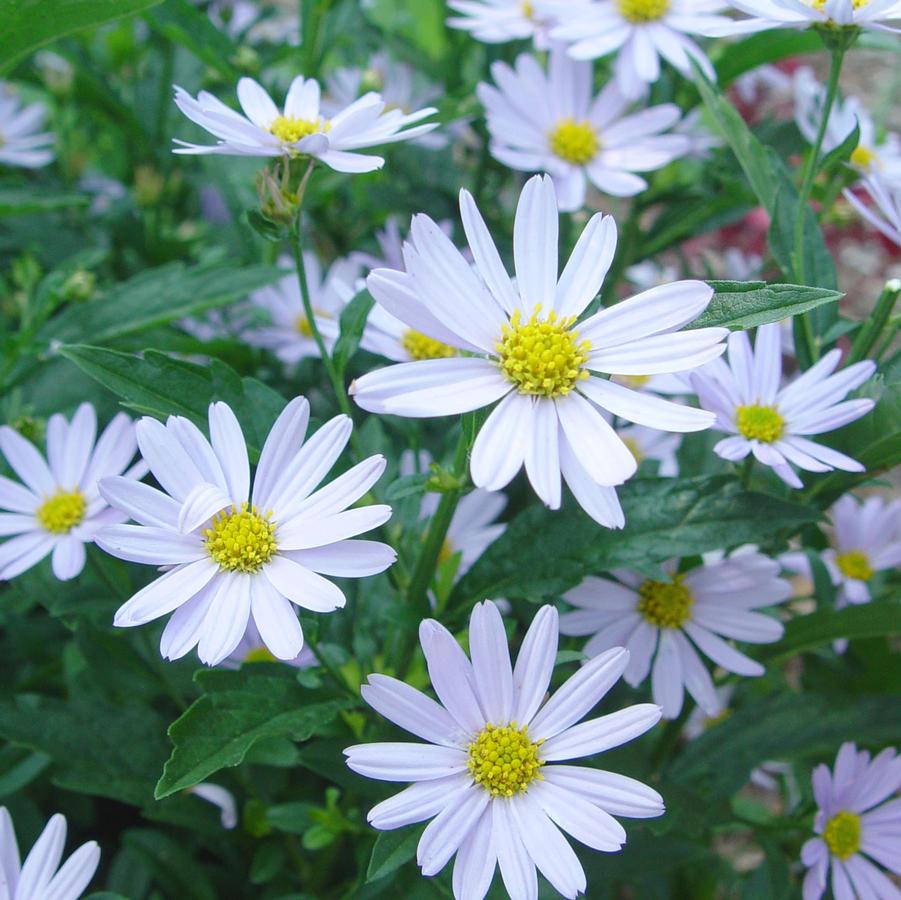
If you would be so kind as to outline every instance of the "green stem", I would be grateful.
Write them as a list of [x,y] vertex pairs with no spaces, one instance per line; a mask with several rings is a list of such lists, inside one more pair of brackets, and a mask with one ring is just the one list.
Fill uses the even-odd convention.
[[356,701],[360,700],[357,692],[351,689],[344,678],[326,654],[321,651],[317,641],[306,634],[305,639],[306,643],[316,658],[318,662],[326,671],[339,688],[350,696]]
[[158,648],[151,638],[147,629],[139,629],[140,638],[144,646],[148,658],[146,662],[151,671],[158,677],[165,691],[182,713],[188,709],[188,704],[179,688],[172,679],[167,669],[170,664],[162,659]]
[[880,339],[890,319],[896,302],[901,292],[901,280],[893,279],[886,283],[871,315],[862,325],[854,340],[846,365],[850,365],[867,358],[870,352]]
[[750,488],[751,481],[755,458],[754,458],[753,454],[749,454],[745,459],[740,468],[740,478],[742,486],[746,491]]

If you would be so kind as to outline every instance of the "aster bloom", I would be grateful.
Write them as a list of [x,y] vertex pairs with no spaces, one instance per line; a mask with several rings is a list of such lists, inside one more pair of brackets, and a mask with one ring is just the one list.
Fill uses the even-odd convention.
[[719,14],[727,7],[723,0],[595,0],[588,4],[563,5],[555,18],[558,25],[551,30],[551,38],[568,43],[568,53],[575,59],[588,60],[618,52],[613,70],[616,81],[625,96],[637,98],[660,77],[660,60],[666,60],[685,77],[692,77],[691,60],[695,61],[709,79],[715,80],[715,71],[703,51],[688,35],[710,35],[713,30],[731,24],[731,20]]
[[650,673],[654,701],[662,705],[664,718],[676,718],[681,711],[685,689],[708,715],[717,715],[722,709],[711,678],[697,651],[728,671],[745,676],[761,676],[765,668],[736,649],[725,638],[751,643],[771,643],[780,639],[784,630],[779,621],[756,610],[784,602],[792,593],[790,584],[779,577],[780,564],[756,552],[744,552],[680,573],[677,559],[661,565],[667,580],[658,581],[627,570],[612,571],[615,580],[590,577],[563,596],[577,610],[560,616],[560,633],[573,636],[591,635],[583,650],[590,658],[609,652],[609,648],[624,644],[631,655],[623,677],[632,687],[642,684]]
[[782,369],[782,339],[779,323],[758,327],[754,350],[745,332],[734,332],[729,337],[728,364],[720,359],[690,376],[701,405],[717,414],[716,428],[730,434],[713,448],[721,458],[735,462],[752,454],[761,463],[770,467],[789,487],[800,488],[803,484],[790,465],[806,471],[824,472],[836,469],[853,472],[864,471],[864,467],[854,459],[804,437],[832,431],[867,414],[875,404],[871,398],[844,400],[845,396],[868,380],[875,373],[875,362],[863,361],[836,372],[842,354],[837,348],[824,355],[817,363],[780,389]]
[[[855,127],[859,127],[859,141],[850,156],[850,164],[863,174],[873,172],[881,176],[887,183],[901,185],[901,140],[896,133],[888,133],[883,140],[878,140],[876,128],[871,116],[857,97],[849,96],[843,100],[836,98],[827,123],[822,146],[823,152],[827,153],[840,145],[853,131]],[[808,143],[813,144],[822,120],[822,113],[827,90],[816,78],[811,68],[804,66],[794,72],[795,121],[802,135]]]
[[553,22],[556,11],[565,2],[569,5],[585,5],[588,0],[448,0],[448,7],[462,15],[447,19],[448,26],[468,31],[475,39],[487,43],[503,43],[514,40],[531,39],[537,49],[545,49],[549,46],[548,31]]
[[639,464],[645,460],[653,460],[658,462],[658,476],[663,477],[677,477],[679,469],[677,453],[682,441],[681,435],[658,430],[638,425],[632,425],[617,429],[617,434],[624,442]]
[[474,607],[469,626],[470,661],[448,630],[432,619],[420,625],[420,640],[438,703],[406,684],[388,676],[372,674],[360,690],[365,701],[382,716],[429,743],[375,743],[345,749],[348,767],[367,778],[414,784],[371,809],[367,819],[377,830],[393,829],[431,819],[418,844],[417,861],[426,877],[439,873],[454,854],[453,889],[456,900],[481,900],[489,889],[497,863],[508,895],[515,900],[538,897],[536,867],[559,893],[570,899],[587,888],[584,870],[561,830],[592,849],[608,852],[619,851],[627,836],[613,815],[640,818],[661,816],[664,804],[657,792],[637,781],[607,771],[558,763],[591,756],[628,742],[651,728],[661,718],[658,706],[642,703],[576,725],[619,680],[630,654],[618,647],[585,665],[545,701],[557,652],[557,612],[551,605],[540,608],[523,641],[515,666],[511,664],[502,617],[491,600]]
[[163,632],[160,647],[163,658],[178,659],[197,646],[200,660],[212,666],[230,656],[246,633],[250,616],[268,650],[278,659],[295,660],[303,646],[303,632],[292,605],[323,614],[345,606],[345,594],[324,576],[363,577],[384,571],[395,559],[394,551],[384,543],[349,539],[378,527],[390,517],[390,507],[377,505],[349,508],[364,496],[384,471],[384,457],[371,456],[317,491],[317,486],[334,464],[349,440],[352,424],[348,416],[336,416],[305,441],[310,405],[300,396],[289,403],[274,424],[263,446],[252,489],[247,451],[239,423],[226,403],[212,403],[209,409],[210,440],[187,418],[170,416],[165,425],[147,416],[136,427],[139,449],[162,490],[114,477],[102,480],[102,496],[140,524],[111,526],[98,534],[97,543],[110,554],[129,561],[166,567],[166,573],[129,599],[116,613],[114,626],[136,627],[174,611]]
[[801,860],[808,869],[803,885],[803,900],[818,900],[825,892],[831,874],[831,891],[836,900],[872,899],[899,900],[901,892],[878,866],[901,876],[901,856],[898,851],[901,828],[901,799],[888,799],[901,788],[901,759],[894,748],[886,748],[873,759],[867,751],[858,751],[854,743],[846,742],[839,749],[833,770],[823,763],[814,770],[812,778],[813,792],[818,808],[814,821],[815,836],[802,846]]
[[856,194],[849,190],[843,192],[845,198],[863,218],[895,244],[901,247],[901,186],[890,184],[877,175],[870,175],[862,180],[861,184],[874,204],[874,209],[862,201]]
[[711,36],[720,36],[783,28],[804,29],[813,26],[832,28],[839,27],[854,27],[884,31],[898,30],[884,23],[901,19],[901,4],[896,0],[729,0],[732,6],[752,17],[730,23],[710,32]]
[[[249,305],[267,313],[271,324],[246,328],[241,336],[247,343],[270,350],[286,365],[293,365],[303,358],[319,356],[319,351],[304,309],[298,278],[291,261],[286,258],[279,261],[284,266],[290,266],[292,271],[278,282],[253,292],[249,299]],[[340,259],[333,263],[325,273],[314,253],[305,250],[303,258],[307,285],[316,325],[328,350],[332,349],[340,331],[340,314],[346,304],[356,293],[355,285],[359,272],[358,264],[350,260]]]
[[687,113],[673,129],[673,134],[683,137],[688,142],[687,157],[698,160],[705,160],[711,157],[711,151],[723,145],[723,140],[710,129],[704,120],[703,113],[699,107]]
[[553,185],[549,177],[536,176],[526,184],[519,201],[514,228],[515,283],[509,276],[470,193],[461,191],[462,222],[475,260],[474,270],[431,218],[414,216],[410,240],[405,247],[406,272],[377,268],[366,281],[374,299],[410,327],[468,355],[403,363],[367,374],[350,386],[357,403],[367,411],[411,417],[457,415],[501,401],[481,428],[472,448],[470,471],[475,486],[497,491],[509,483],[523,465],[537,495],[553,510],[561,505],[561,474],[586,512],[606,527],[621,527],[625,521],[614,490],[636,471],[635,459],[604,418],[604,411],[633,422],[668,431],[696,431],[711,426],[711,414],[635,392],[592,374],[657,374],[691,369],[722,354],[725,329],[711,328],[675,333],[706,309],[713,292],[704,282],[685,281],[652,289],[576,323],[577,318],[597,294],[615,251],[615,225],[612,218],[596,214],[586,227],[558,281],[558,216]]
[[240,78],[236,91],[243,115],[231,109],[207,92],[201,91],[196,99],[176,85],[175,101],[180,110],[192,121],[218,138],[216,145],[197,145],[177,140],[176,153],[295,158],[301,156],[317,159],[336,171],[351,173],[370,172],[384,165],[384,158],[356,153],[362,149],[414,138],[435,129],[436,123],[407,127],[433,114],[437,110],[429,108],[406,114],[397,109],[386,111],[386,103],[377,93],[369,92],[332,116],[324,118],[320,105],[320,88],[317,80],[296,76],[289,89],[282,112],[263,87],[251,78]]
[[573,211],[584,207],[588,180],[600,191],[616,196],[632,196],[647,188],[647,181],[636,173],[657,170],[690,150],[687,138],[663,133],[679,121],[681,113],[675,104],[661,104],[627,116],[631,102],[612,81],[593,99],[592,95],[592,63],[571,60],[562,48],[552,50],[547,75],[534,57],[524,53],[517,58],[514,69],[499,61],[490,68],[497,87],[481,82],[476,91],[486,111],[491,153],[500,163],[522,171],[546,171],[553,177],[561,211]]
[[66,837],[66,818],[59,814],[53,815],[22,863],[11,816],[5,807],[0,807],[0,896],[5,900],[78,900],[90,882],[99,864],[100,848],[94,840],[81,845],[60,868]]
[[[46,460],[32,444],[9,426],[0,426],[0,453],[21,480],[22,485],[0,475],[0,510],[10,511],[0,514],[0,536],[10,538],[0,545],[0,581],[13,579],[52,553],[52,570],[57,579],[68,580],[80,575],[86,560],[85,544],[92,543],[99,528],[125,519],[116,511],[111,509],[99,492],[98,483],[102,477],[123,474],[134,457],[137,448],[133,423],[124,413],[116,415],[97,440],[96,412],[90,403],[82,403],[69,423],[63,415],[55,414],[48,419],[46,437]],[[147,469],[140,463],[126,473],[125,481],[142,476]]]
[[46,165],[53,160],[54,154],[52,148],[55,138],[52,133],[42,131],[47,111],[43,104],[35,103],[23,107],[12,89],[4,82],[0,81],[0,164],[28,168],[38,168]]

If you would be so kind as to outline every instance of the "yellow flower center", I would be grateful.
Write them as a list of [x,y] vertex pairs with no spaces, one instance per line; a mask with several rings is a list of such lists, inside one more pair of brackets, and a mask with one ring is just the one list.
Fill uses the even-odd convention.
[[850,156],[850,162],[854,165],[864,169],[868,169],[876,159],[876,155],[874,151],[869,148],[859,144],[852,152]]
[[634,23],[645,23],[660,19],[668,12],[670,5],[669,0],[618,0],[619,13],[628,21]]
[[445,538],[439,551],[438,559],[438,563],[442,564],[450,560],[456,552],[450,543],[449,539]]
[[740,406],[736,408],[736,424],[741,434],[750,440],[754,439],[767,443],[775,442],[782,436],[785,424],[784,420],[775,407],[756,405]]
[[71,491],[60,490],[36,509],[35,515],[39,523],[44,530],[54,534],[66,534],[83,521],[87,505],[85,497],[78,489]]
[[600,141],[594,129],[588,121],[578,122],[569,118],[563,120],[548,134],[551,150],[559,157],[575,165],[584,165],[594,159],[600,147]]
[[249,573],[258,572],[272,557],[278,548],[275,539],[275,524],[269,521],[271,514],[260,515],[256,507],[250,505],[245,501],[239,509],[233,505],[230,511],[222,511],[213,518],[211,526],[203,532],[207,549],[211,556],[219,565],[222,570]]
[[588,371],[582,367],[587,362],[591,346],[589,341],[578,341],[578,332],[571,329],[576,316],[559,319],[553,310],[545,320],[539,320],[540,306],[527,322],[522,322],[519,310],[514,311],[509,323],[503,326],[501,341],[496,344],[501,371],[508,380],[517,386],[519,393],[554,398],[568,394],[578,381],[588,378]]
[[420,360],[449,358],[456,355],[456,349],[437,340],[411,329],[406,331],[401,338],[401,343],[403,347],[409,354],[412,360]]
[[529,737],[525,726],[518,728],[515,721],[507,725],[497,726],[488,723],[469,746],[468,768],[474,780],[494,796],[510,797],[524,791],[533,780],[542,778],[539,771],[544,762],[537,755],[541,741],[533,742]]
[[269,130],[281,143],[293,144],[306,137],[315,133],[330,131],[330,123],[320,117],[314,120],[294,118],[280,115],[270,125]]
[[[301,312],[298,316],[295,322],[295,330],[304,337],[311,338],[313,335],[311,324],[305,313]],[[333,318],[333,316],[319,309],[314,308],[313,313],[316,320]]]
[[673,575],[671,582],[646,581],[640,586],[638,611],[649,623],[659,628],[680,628],[690,617],[690,610],[694,600],[688,588],[683,585],[684,575]]
[[244,658],[243,663],[279,662],[267,647],[261,646],[250,650]]
[[860,550],[853,550],[836,556],[835,563],[843,575],[848,578],[865,581],[869,579],[874,575],[874,571],[866,554]]
[[616,375],[611,379],[618,383],[636,390],[647,385],[651,377],[650,375]]
[[621,439],[635,459],[638,464],[644,459],[644,455],[637,441],[633,438],[620,435]]
[[831,818],[826,825],[823,834],[823,838],[833,856],[845,861],[859,851],[861,840],[861,819],[859,815],[846,811],[841,811]]
[[522,14],[525,18],[530,19],[534,18],[534,7],[533,3],[529,0],[525,0],[521,4],[520,8]]

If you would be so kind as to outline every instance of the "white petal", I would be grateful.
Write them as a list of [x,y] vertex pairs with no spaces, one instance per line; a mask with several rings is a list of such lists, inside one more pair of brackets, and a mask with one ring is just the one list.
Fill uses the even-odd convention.
[[21,479],[36,495],[50,496],[56,492],[57,485],[45,460],[34,446],[17,432],[7,426],[0,426],[0,450],[11,467]]
[[564,478],[578,503],[589,516],[604,527],[613,528],[622,528],[625,523],[624,514],[618,500],[615,488],[598,484],[590,476],[573,451],[568,441],[564,439],[561,444],[560,453],[561,470]]
[[416,782],[404,790],[374,806],[367,815],[367,821],[375,828],[382,830],[389,830],[424,821],[438,814],[444,807],[452,795],[465,790],[472,782],[468,772],[432,780]]
[[240,426],[234,413],[228,405],[222,402],[212,403],[209,410],[210,443],[221,464],[226,483],[234,502],[240,503],[249,499],[250,474],[246,443]]
[[143,525],[152,526],[177,530],[178,518],[181,506],[177,501],[160,491],[140,482],[121,476],[103,478],[99,485],[100,494],[111,506],[124,512],[131,518]]
[[562,317],[581,314],[599,291],[612,261],[617,243],[616,226],[612,217],[598,213],[592,217],[580,236],[556,287],[555,311]]
[[66,820],[61,814],[55,814],[48,822],[38,839],[33,846],[23,864],[16,891],[16,897],[29,898],[42,898],[61,860],[66,836]]
[[238,81],[237,90],[238,99],[245,114],[258,128],[267,131],[279,114],[278,109],[267,92],[253,78],[243,77]]
[[471,194],[463,188],[460,193],[460,206],[463,228],[476,265],[491,293],[509,315],[519,306],[519,298],[488,230]]
[[664,716],[669,719],[677,718],[681,710],[684,696],[682,662],[672,629],[661,629],[657,652],[652,671],[652,690],[654,701],[662,707]]
[[461,845],[456,857],[453,874],[453,883],[454,897],[460,900],[483,900],[490,887],[497,861],[492,839],[492,814],[490,810],[481,816],[474,827]]
[[719,357],[724,351],[725,347],[721,342],[728,332],[720,328],[704,328],[683,332],[660,334],[592,352],[588,364],[589,368],[605,373],[628,375],[649,375],[679,372],[698,367]]
[[626,708],[617,712],[576,725],[542,745],[542,757],[547,761],[566,760],[595,754],[627,742],[642,734],[656,724],[661,716],[661,708],[654,704],[638,704]]
[[55,576],[62,581],[70,580],[80,574],[85,564],[86,554],[84,543],[76,537],[70,534],[63,537],[55,543],[52,558],[52,569]]
[[182,535],[186,535],[196,530],[218,512],[227,509],[234,508],[231,496],[223,491],[218,485],[205,482],[201,482],[194,487],[185,498],[178,515],[177,529]]
[[284,553],[290,558],[313,571],[326,576],[359,578],[377,574],[383,572],[395,562],[397,557],[396,551],[388,545],[377,541],[361,540],[342,540],[326,546]]
[[94,408],[90,403],[82,403],[78,408],[66,433],[65,447],[60,467],[61,479],[61,486],[77,485],[81,482],[89,461],[96,437],[97,418]]
[[470,469],[473,481],[476,486],[492,491],[499,490],[507,485],[523,465],[526,450],[531,439],[533,414],[535,404],[532,398],[511,390],[488,417],[476,437],[471,454]]
[[500,613],[491,600],[474,606],[471,616],[469,632],[470,655],[474,673],[474,681],[484,714],[492,723],[505,723],[511,720],[513,701],[513,678],[506,633]]
[[263,446],[255,475],[253,491],[253,502],[260,509],[265,511],[272,507],[272,489],[289,464],[293,460],[303,444],[309,420],[309,404],[305,397],[297,397],[286,406],[273,425]]
[[160,653],[163,658],[173,660],[181,658],[195,648],[201,637],[203,624],[210,607],[216,595],[216,583],[215,580],[175,610],[164,628],[160,642]]
[[263,568],[262,574],[280,594],[296,605],[314,612],[327,613],[343,607],[347,601],[344,594],[336,585],[319,575],[306,569],[299,564],[281,555],[274,555]]
[[113,624],[118,627],[129,627],[144,624],[171,612],[200,591],[219,572],[219,567],[212,560],[207,558],[170,570],[137,593],[116,612]]
[[251,590],[251,610],[253,621],[264,644],[277,659],[286,660],[293,660],[297,658],[304,646],[303,632],[296,612],[287,599],[282,596],[272,585],[267,578],[257,577],[252,579]]
[[417,862],[421,866],[423,875],[432,876],[442,870],[478,820],[485,812],[491,797],[489,792],[474,784],[467,789],[451,796],[448,803],[426,828],[417,846]]
[[433,744],[460,747],[461,733],[458,725],[444,708],[418,690],[397,679],[385,675],[373,674],[368,677],[368,683],[361,686],[361,696],[378,713],[401,728]]
[[526,446],[525,465],[527,476],[534,490],[545,505],[552,509],[559,509],[561,501],[561,475],[559,461],[559,434],[557,404],[547,399],[539,399],[534,403],[532,415],[530,438]]
[[553,305],[556,287],[558,264],[558,214],[553,183],[548,176],[535,176],[526,183],[520,196],[514,223],[514,258],[518,289],[523,301],[522,313],[528,318],[540,305],[547,314]]
[[378,480],[386,468],[386,459],[380,455],[375,455],[364,460],[312,494],[295,509],[293,514],[307,519],[311,518],[331,516],[343,511],[363,497]]
[[391,507],[382,505],[374,505],[354,508],[325,518],[314,517],[310,519],[300,516],[277,528],[276,541],[280,550],[288,551],[309,549],[335,543],[372,530],[385,523],[391,516]]
[[31,513],[35,511],[40,504],[40,498],[36,495],[10,479],[0,476],[0,509],[10,510],[14,512]]
[[492,843],[496,853],[504,885],[510,898],[517,900],[537,900],[538,894],[537,874],[535,866],[527,852],[520,837],[518,828],[507,803],[497,802],[491,805],[492,823]]
[[98,844],[94,841],[90,841],[79,847],[68,859],[53,878],[42,896],[42,900],[76,900],[81,897],[94,875],[99,863],[101,853]]
[[680,658],[681,663],[682,679],[686,689],[705,713],[709,716],[717,716],[721,710],[721,705],[711,677],[701,661],[695,649],[680,631],[674,631],[673,636]]
[[691,622],[687,622],[684,627],[685,631],[703,653],[716,663],[731,672],[750,677],[762,675],[765,671],[763,666],[749,658],[706,629]]
[[604,852],[614,852],[619,850],[626,841],[626,833],[620,824],[611,816],[583,797],[580,792],[542,781],[535,784],[532,792],[536,800],[553,821],[574,838],[592,849]]
[[579,766],[554,765],[543,768],[544,782],[581,794],[587,800],[612,815],[639,818],[655,817],[664,814],[663,800],[659,793],[641,782],[620,774]]
[[195,534],[183,535],[164,528],[136,525],[114,525],[103,528],[95,538],[96,543],[106,552],[123,560],[159,566],[184,564],[203,559],[210,559],[209,554],[200,538]]
[[671,402],[649,393],[631,390],[612,381],[591,377],[579,385],[579,390],[595,403],[617,416],[644,426],[666,431],[683,432],[699,431],[711,427],[717,418],[714,413]]
[[40,562],[53,548],[56,542],[56,537],[40,531],[34,531],[17,536],[0,544],[0,581],[10,580]]
[[555,662],[558,643],[558,613],[554,607],[547,605],[540,608],[533,620],[521,644],[513,673],[514,697],[513,720],[523,724],[529,724],[544,698],[549,686]]
[[467,753],[462,750],[425,744],[396,742],[398,743],[376,743],[353,746],[344,750],[349,768],[363,776],[380,780],[399,782],[424,781],[444,778],[448,776],[467,771]]
[[232,653],[246,632],[251,609],[251,589],[252,581],[261,577],[243,573],[222,573],[218,579],[216,595],[208,610],[201,629],[201,635],[198,647],[198,656],[201,661],[209,665],[216,665]]

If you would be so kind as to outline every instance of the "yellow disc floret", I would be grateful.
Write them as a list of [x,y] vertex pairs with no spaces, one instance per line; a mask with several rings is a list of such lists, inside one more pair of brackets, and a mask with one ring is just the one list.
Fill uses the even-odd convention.
[[756,440],[766,443],[776,442],[783,434],[785,423],[783,418],[774,406],[754,405],[740,406],[736,408],[736,424],[741,434],[750,440]]
[[554,154],[566,161],[576,165],[584,165],[594,159],[600,147],[600,141],[597,134],[591,124],[587,121],[576,121],[570,117],[561,121],[548,135],[550,147]]
[[314,133],[327,132],[330,128],[330,124],[321,117],[313,120],[307,119],[302,119],[280,115],[270,124],[269,131],[280,141],[287,144],[293,144]]
[[441,359],[456,356],[456,349],[433,338],[411,329],[406,331],[401,338],[401,344],[413,360]]
[[621,438],[628,449],[636,461],[636,463],[641,463],[645,457],[643,452],[637,440],[630,437],[621,437]]
[[505,377],[515,385],[520,393],[524,394],[554,398],[568,394],[578,381],[588,378],[588,372],[583,366],[587,362],[591,346],[589,341],[578,341],[578,331],[571,330],[575,316],[559,319],[554,311],[545,319],[539,319],[540,306],[527,322],[523,322],[519,310],[514,312],[508,324],[503,327],[502,340],[496,345],[500,367]]
[[841,811],[831,818],[827,823],[822,836],[829,849],[831,855],[845,861],[859,851],[861,840],[861,819],[859,815],[848,811]]
[[639,598],[638,611],[649,623],[659,628],[680,628],[690,617],[690,609],[694,602],[694,598],[688,588],[683,584],[684,575],[673,575],[671,582],[645,581],[639,588]]
[[39,523],[44,530],[54,534],[66,534],[83,521],[87,507],[86,498],[79,490],[67,491],[61,489],[55,494],[47,499],[37,508],[35,515]]
[[279,661],[266,646],[262,646],[251,649],[244,658],[243,662],[247,664],[275,662]]
[[852,152],[850,156],[850,163],[863,169],[869,169],[872,164],[876,159],[876,153],[871,149],[861,144],[859,144]]
[[658,20],[666,14],[671,6],[669,0],[618,0],[617,4],[620,14],[628,21],[634,23],[644,23]]
[[224,510],[212,518],[211,527],[203,532],[207,549],[211,556],[219,565],[222,570],[252,573],[259,571],[272,557],[277,549],[275,538],[275,524],[270,521],[271,512],[261,516],[256,507],[244,502],[239,510],[234,504],[230,510]]
[[525,726],[520,728],[515,721],[507,725],[497,726],[488,723],[469,745],[468,768],[474,780],[494,796],[510,797],[524,791],[533,780],[542,778],[539,771],[543,763],[538,754],[541,741],[535,742],[530,739]]
[[867,554],[860,550],[852,550],[837,555],[835,559],[836,565],[845,577],[865,581],[873,577],[874,573]]

